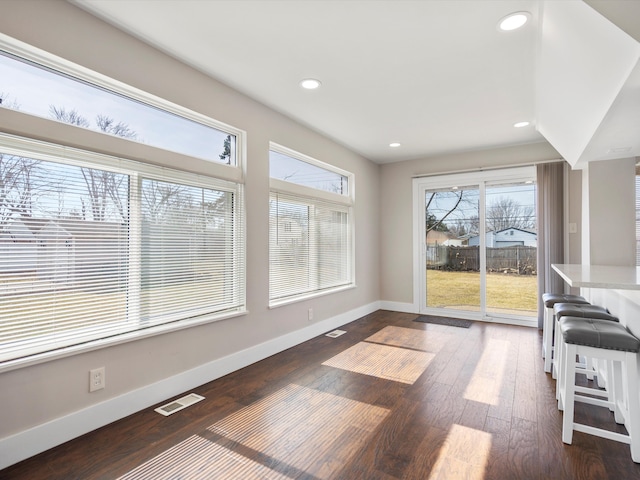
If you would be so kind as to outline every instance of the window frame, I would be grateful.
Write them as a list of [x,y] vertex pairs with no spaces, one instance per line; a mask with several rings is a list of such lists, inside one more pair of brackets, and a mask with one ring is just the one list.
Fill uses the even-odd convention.
[[[354,288],[356,287],[355,253],[355,220],[354,216],[355,206],[355,177],[353,173],[334,166],[271,141],[269,147],[269,152],[273,151],[293,158],[346,177],[348,183],[347,194],[340,194],[270,177],[269,198],[274,194],[290,195],[311,201],[318,201],[325,204],[334,204],[347,209],[349,216],[348,224],[350,241],[348,256],[350,277],[348,283],[323,289],[289,295],[275,299],[271,299],[271,275],[269,275],[269,308],[274,308]],[[317,265],[308,267],[316,270]]]

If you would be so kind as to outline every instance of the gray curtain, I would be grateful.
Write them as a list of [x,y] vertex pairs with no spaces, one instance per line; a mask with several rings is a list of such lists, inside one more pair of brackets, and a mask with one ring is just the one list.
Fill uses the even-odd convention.
[[564,214],[563,200],[564,180],[564,162],[555,162],[537,165],[537,193],[538,197],[537,206],[538,235],[537,248],[538,278],[538,327],[542,329],[544,309],[541,298],[542,293],[564,293],[564,282],[550,266],[554,263],[564,263],[564,246],[563,242]]

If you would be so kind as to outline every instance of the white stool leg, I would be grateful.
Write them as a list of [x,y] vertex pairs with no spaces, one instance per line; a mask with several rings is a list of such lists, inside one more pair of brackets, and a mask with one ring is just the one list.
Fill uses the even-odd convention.
[[545,308],[543,330],[543,355],[545,360],[544,365],[544,371],[548,373],[551,372],[553,353],[553,342],[554,320],[554,316],[553,309],[549,308]]
[[553,356],[551,370],[553,380],[559,377],[560,373],[559,369],[561,345],[562,343],[562,337],[560,333],[559,323],[558,318],[556,318],[554,314],[552,317],[552,322],[554,325],[553,337],[553,341],[554,345],[553,350],[554,355]]
[[638,354],[628,352],[626,355],[625,366],[625,370],[627,382],[627,394],[626,398],[627,404],[627,413],[628,417],[626,426],[631,440],[630,445],[632,460],[636,463],[640,463],[640,391],[638,381]]
[[623,412],[627,406],[624,401],[625,397],[623,386],[623,372],[621,362],[608,360],[606,363],[607,365],[607,382],[608,386],[607,391],[609,399],[613,404],[614,421],[618,424],[623,424],[625,420]]
[[572,444],[573,430],[575,391],[575,361],[571,361],[576,358],[576,346],[574,345],[565,343],[562,348],[564,357],[562,379],[562,388],[561,395],[564,405],[562,437],[562,441],[567,444]]
[[611,369],[611,365],[609,363],[598,361],[596,358],[594,362],[594,367],[596,378],[597,386],[600,388],[607,389],[608,373]]
[[593,381],[594,379],[594,362],[592,358],[590,357],[584,357],[584,361],[585,367],[587,371],[586,375],[587,379]]
[[558,406],[559,410],[563,410],[563,405],[561,396],[561,392],[563,391],[565,381],[564,372],[564,366],[567,361],[565,347],[563,339],[561,335],[558,335],[555,351],[557,358],[554,364],[555,369],[557,373],[556,386],[556,398],[558,401]]

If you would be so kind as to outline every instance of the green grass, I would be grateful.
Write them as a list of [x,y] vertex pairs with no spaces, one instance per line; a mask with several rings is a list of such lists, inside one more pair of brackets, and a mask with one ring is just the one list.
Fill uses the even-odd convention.
[[[470,310],[479,310],[480,300],[480,272],[470,272],[427,270],[427,307],[446,307]],[[531,275],[519,275],[496,273],[487,273],[487,310],[491,312],[516,313],[527,315],[535,315],[537,311],[537,276]]]

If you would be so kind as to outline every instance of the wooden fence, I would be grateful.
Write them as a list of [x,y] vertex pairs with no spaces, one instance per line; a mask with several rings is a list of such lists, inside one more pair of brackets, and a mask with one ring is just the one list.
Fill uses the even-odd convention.
[[[524,275],[535,275],[537,271],[537,247],[523,246],[514,246],[486,249],[487,271],[519,274]],[[444,246],[438,245],[436,246],[427,246],[426,259],[426,265],[428,269],[434,269],[458,271],[479,271],[480,267],[479,246]]]

